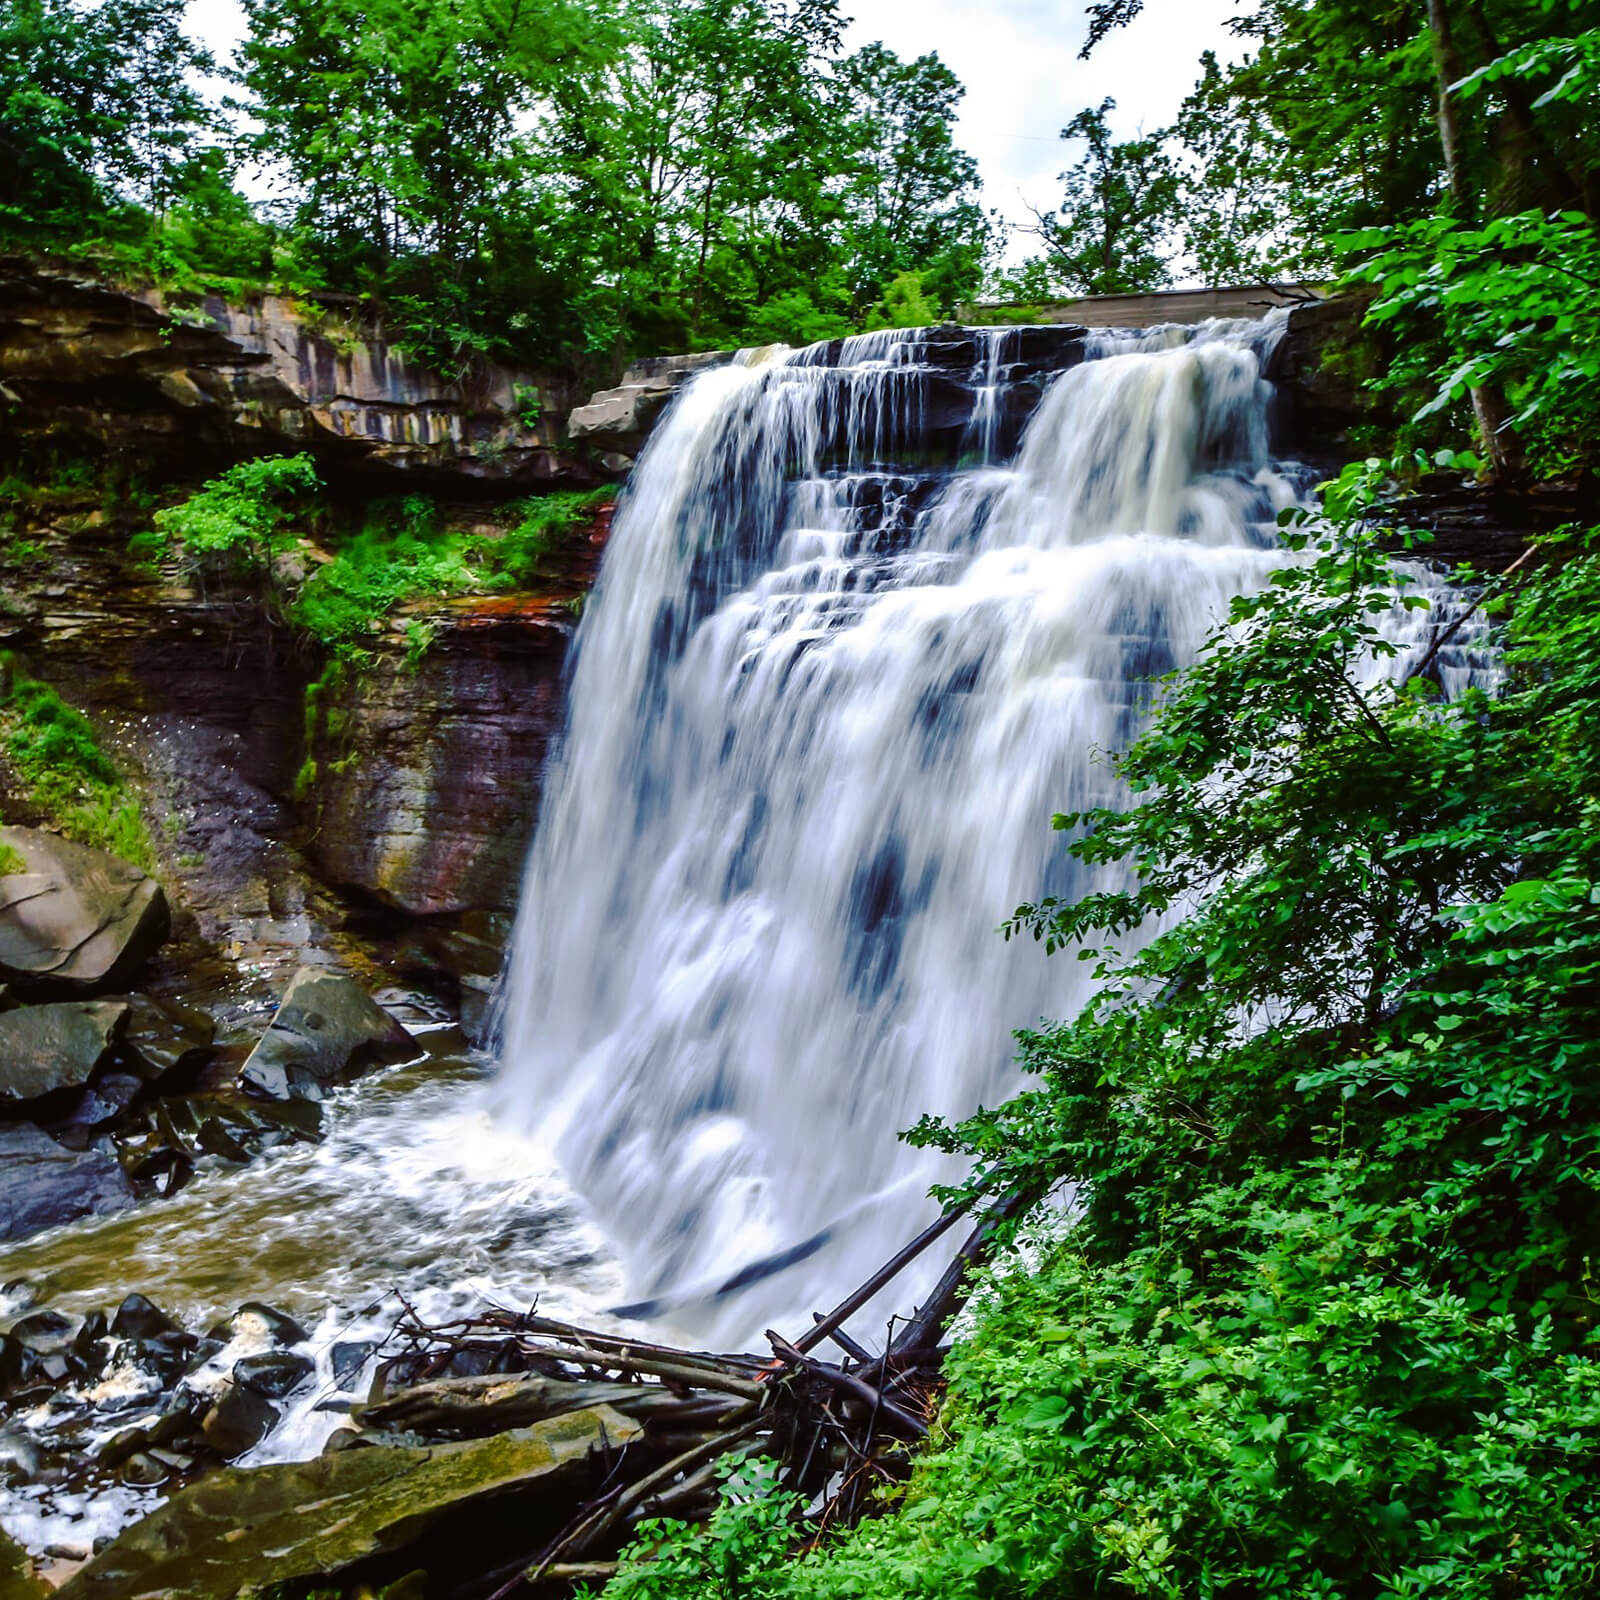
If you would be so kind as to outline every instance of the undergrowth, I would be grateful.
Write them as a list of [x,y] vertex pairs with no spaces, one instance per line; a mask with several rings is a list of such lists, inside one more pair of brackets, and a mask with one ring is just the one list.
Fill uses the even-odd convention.
[[44,814],[72,840],[108,851],[149,871],[154,865],[154,852],[141,812],[117,766],[100,747],[88,719],[64,702],[53,688],[27,675],[13,655],[0,653],[0,744],[8,771],[19,785],[24,802]]
[[[613,489],[558,493],[527,499],[514,509],[516,521],[491,533],[460,526],[425,494],[375,502],[354,526],[325,501],[309,455],[247,462],[220,475],[176,507],[156,515],[154,531],[136,535],[137,553],[147,560],[178,555],[196,571],[242,579],[256,588],[273,614],[349,662],[359,663],[396,608],[421,600],[512,591],[539,580],[550,557],[614,495]],[[431,629],[414,619],[406,625],[406,660],[414,666],[431,642]]]

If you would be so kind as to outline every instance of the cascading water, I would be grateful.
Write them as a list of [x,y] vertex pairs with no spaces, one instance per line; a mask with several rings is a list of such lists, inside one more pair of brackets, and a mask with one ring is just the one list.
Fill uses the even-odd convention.
[[[1050,813],[1110,800],[1115,782],[1098,752],[1123,746],[1154,676],[1189,658],[1234,594],[1256,587],[1284,556],[1272,548],[1276,513],[1302,494],[1306,475],[1269,460],[1264,360],[1281,322],[1084,338],[1059,329],[875,334],[706,372],[682,395],[640,461],[579,638],[566,749],[551,774],[504,988],[502,1091],[514,1116],[544,1135],[621,1254],[634,1296],[705,1336],[734,1340],[838,1297],[932,1215],[927,1186],[949,1172],[894,1137],[926,1112],[959,1116],[1013,1088],[1009,1030],[1077,1009],[1085,969],[1000,940],[994,928],[1020,900],[1088,888],[1048,827]],[[1009,464],[996,464],[1034,400],[1038,405]]]

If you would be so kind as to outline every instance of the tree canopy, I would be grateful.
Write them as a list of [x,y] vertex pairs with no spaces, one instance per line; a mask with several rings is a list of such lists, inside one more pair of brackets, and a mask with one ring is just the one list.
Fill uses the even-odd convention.
[[[292,288],[349,290],[380,300],[408,343],[443,372],[458,372],[480,355],[563,358],[841,333],[884,315],[885,296],[909,273],[919,300],[942,314],[978,289],[996,239],[976,199],[977,168],[952,137],[962,86],[936,55],[905,62],[879,43],[845,54],[835,0],[563,0],[533,6],[526,0],[250,0],[228,108],[208,103],[194,85],[217,65],[182,35],[179,0],[19,0],[5,12],[0,137],[12,156],[0,189],[0,232],[25,247],[87,253],[186,282],[271,278]],[[230,182],[244,162],[270,179],[275,199],[254,210]]]

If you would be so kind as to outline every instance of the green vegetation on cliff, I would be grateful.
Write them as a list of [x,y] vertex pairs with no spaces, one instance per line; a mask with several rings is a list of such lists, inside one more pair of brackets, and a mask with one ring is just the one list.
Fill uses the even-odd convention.
[[[409,602],[499,593],[532,586],[547,574],[549,559],[593,521],[598,510],[616,496],[610,486],[587,492],[559,492],[530,498],[496,512],[496,525],[464,524],[460,513],[447,517],[432,498],[419,494],[377,501],[355,514],[326,500],[312,458],[305,454],[239,463],[154,517],[155,529],[133,536],[132,553],[147,559],[174,559],[202,582],[212,578],[242,581],[277,621],[290,625],[345,659],[356,659],[394,609]],[[412,649],[425,649],[426,637],[417,630]]]
[[23,804],[78,842],[106,850],[147,869],[153,864],[152,847],[140,809],[116,763],[104,752],[89,721],[64,701],[52,687],[28,675],[14,654],[0,651],[0,778],[9,779]]

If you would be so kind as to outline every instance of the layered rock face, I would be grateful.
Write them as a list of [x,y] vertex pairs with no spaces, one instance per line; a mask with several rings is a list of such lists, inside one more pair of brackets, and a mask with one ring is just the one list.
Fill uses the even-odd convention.
[[519,596],[466,601],[429,609],[418,618],[434,635],[425,656],[410,666],[397,639],[385,640],[378,668],[337,681],[319,700],[311,758],[315,775],[303,802],[310,812],[307,850],[324,880],[414,916],[513,910],[547,751],[563,720],[563,662],[577,623],[572,595]]
[[573,401],[570,378],[497,366],[450,383],[410,359],[352,298],[325,295],[305,302],[265,294],[234,305],[210,295],[196,305],[172,305],[154,288],[121,288],[16,260],[0,261],[0,398],[14,408],[9,426],[41,437],[71,431],[150,467],[158,462],[191,473],[197,460],[237,459],[269,451],[311,449],[340,472],[397,483],[471,485],[487,492],[599,481],[596,467],[560,444],[559,421]]

